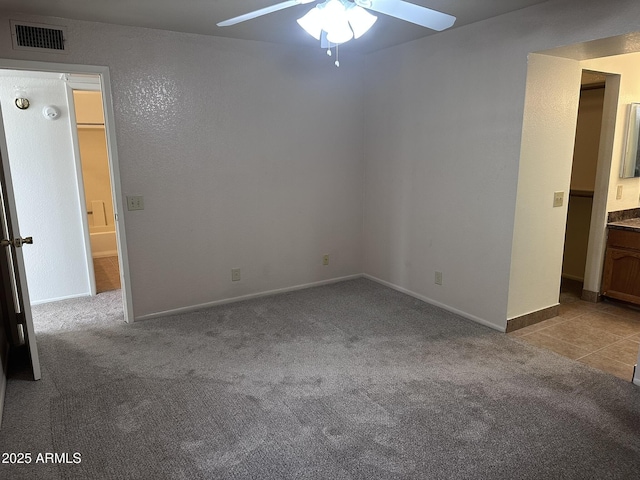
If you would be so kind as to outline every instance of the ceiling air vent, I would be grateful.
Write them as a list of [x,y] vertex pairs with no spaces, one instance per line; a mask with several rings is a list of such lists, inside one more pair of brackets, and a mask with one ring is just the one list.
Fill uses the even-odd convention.
[[65,27],[40,24],[11,21],[12,30],[13,48],[21,50],[42,51],[53,53],[67,53],[65,49]]

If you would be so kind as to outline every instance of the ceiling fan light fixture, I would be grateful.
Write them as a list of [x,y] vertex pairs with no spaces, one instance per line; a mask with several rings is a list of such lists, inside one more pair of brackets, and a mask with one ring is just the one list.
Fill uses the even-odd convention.
[[320,40],[321,33],[323,29],[323,25],[324,17],[322,10],[314,6],[309,12],[299,19],[298,18],[297,23],[310,35],[318,40]]
[[358,39],[370,29],[377,20],[376,16],[371,14],[361,7],[355,4],[353,7],[347,9],[347,17],[350,25],[353,32],[354,38]]
[[[441,31],[452,27],[457,17],[403,0],[281,0],[280,2],[218,23],[218,27],[226,27],[269,14],[300,5],[318,2],[315,6],[302,17],[297,20],[298,24],[315,39],[320,41],[321,48],[328,48],[327,54],[331,55],[331,48],[336,46],[336,58],[338,54],[338,46],[354,38],[359,38],[367,32],[377,20],[377,16],[370,14],[369,10],[437,31]],[[339,59],[334,63],[339,67]]]
[[316,6],[323,13],[323,30],[328,32],[336,28],[338,24],[344,23],[346,16],[346,9],[341,0],[328,0]]
[[335,44],[339,44],[346,43],[354,37],[354,34],[349,25],[347,18],[343,16],[338,20],[334,21],[327,29],[327,37],[328,41]]

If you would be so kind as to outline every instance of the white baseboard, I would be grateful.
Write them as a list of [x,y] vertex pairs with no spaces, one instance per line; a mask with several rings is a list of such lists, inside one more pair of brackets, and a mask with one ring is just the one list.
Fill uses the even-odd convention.
[[353,275],[341,277],[283,288],[277,289],[225,299],[213,301],[191,306],[183,307],[144,315],[135,317],[135,321],[139,321],[192,312],[209,308],[220,305],[238,302],[278,294],[319,286],[331,284],[353,279],[362,278],[362,273]]
[[501,326],[489,321],[439,302],[414,292],[389,282],[385,281],[373,276],[367,274],[363,274],[363,277],[371,280],[408,295],[430,304],[438,307],[461,316],[465,318],[493,329],[504,333],[506,330],[506,326]]
[[226,304],[283,293],[355,279],[363,277],[418,299],[425,302],[461,316],[465,318],[504,333],[506,330],[506,326],[501,326],[476,316],[441,303],[386,281],[377,278],[367,274],[357,274],[353,275],[299,285],[252,294],[245,295],[184,307],[162,311],[135,317],[135,321],[149,320],[174,315],[192,312]]
[[55,302],[65,300],[76,298],[79,298],[91,296],[91,292],[86,292],[86,293],[70,295],[68,296],[59,297],[48,299],[35,301],[31,301],[31,305],[38,305],[42,304]]

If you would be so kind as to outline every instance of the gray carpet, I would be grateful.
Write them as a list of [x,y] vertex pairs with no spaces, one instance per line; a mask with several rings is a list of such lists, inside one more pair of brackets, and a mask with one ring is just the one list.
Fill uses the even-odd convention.
[[360,479],[571,479],[640,478],[640,389],[632,384],[526,344],[369,281],[361,279],[130,325],[123,324],[118,291],[99,295],[94,313],[87,314],[87,299],[36,307],[35,317],[43,369],[41,382],[28,382],[16,374],[9,382],[0,451],[9,452],[80,452],[81,464],[0,465],[0,478],[25,479]]

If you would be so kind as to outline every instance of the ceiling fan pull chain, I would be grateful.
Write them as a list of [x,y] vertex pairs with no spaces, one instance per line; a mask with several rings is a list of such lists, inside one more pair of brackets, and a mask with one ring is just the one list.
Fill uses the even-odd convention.
[[336,57],[335,66],[338,67],[340,66],[339,57],[339,44],[337,44],[336,47]]

